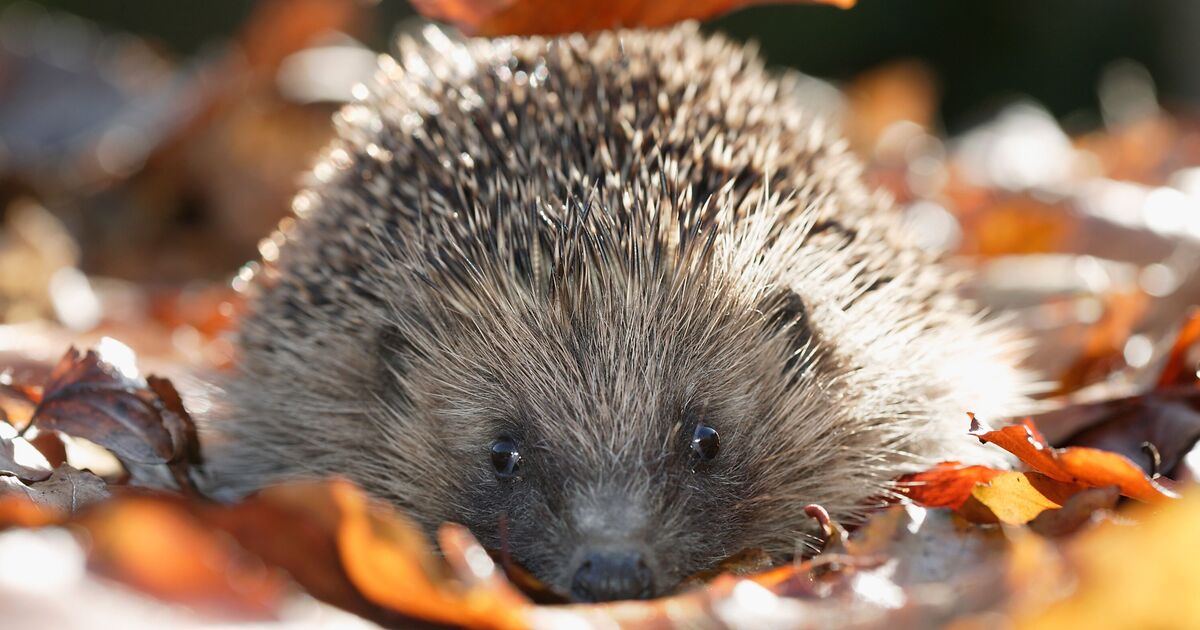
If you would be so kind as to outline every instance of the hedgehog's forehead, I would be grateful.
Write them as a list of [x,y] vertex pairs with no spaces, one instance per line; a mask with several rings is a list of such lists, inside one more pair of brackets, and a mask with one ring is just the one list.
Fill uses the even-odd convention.
[[609,281],[588,286],[586,281],[561,278],[549,289],[512,284],[504,288],[499,281],[492,281],[485,293],[472,294],[473,300],[460,296],[451,306],[464,340],[483,352],[505,351],[535,359],[555,358],[575,363],[600,362],[619,364],[637,361],[657,364],[692,354],[702,355],[712,353],[712,343],[721,340],[731,341],[751,329],[750,321],[762,317],[733,294],[710,286],[689,286],[668,280],[654,283],[626,279],[626,284]]
[[504,380],[515,380],[522,388],[587,389],[606,384],[639,390],[690,372],[731,368],[741,354],[730,351],[729,343],[749,343],[755,320],[762,317],[730,290],[692,277],[690,283],[669,278],[615,281],[610,277],[589,287],[584,279],[560,275],[550,287],[531,286],[509,277],[479,277],[479,286],[472,290],[440,290],[422,295],[429,299],[415,316],[432,327],[427,352],[439,353],[439,347],[462,363],[464,370],[491,372]]

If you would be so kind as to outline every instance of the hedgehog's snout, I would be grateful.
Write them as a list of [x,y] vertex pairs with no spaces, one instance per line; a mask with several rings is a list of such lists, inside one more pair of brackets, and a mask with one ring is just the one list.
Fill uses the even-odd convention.
[[573,501],[572,518],[578,546],[565,567],[571,597],[577,601],[596,602],[629,599],[647,599],[655,596],[661,583],[656,577],[657,558],[653,557],[652,532],[648,526],[653,520],[645,496],[627,485],[597,482],[587,486]]
[[585,552],[580,563],[573,576],[571,586],[571,596],[578,601],[595,602],[629,599],[647,599],[655,595],[654,575],[647,563],[644,553],[638,550],[602,548]]

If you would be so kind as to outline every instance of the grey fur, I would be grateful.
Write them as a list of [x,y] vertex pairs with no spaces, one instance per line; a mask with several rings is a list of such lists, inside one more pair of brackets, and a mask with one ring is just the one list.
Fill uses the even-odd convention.
[[[207,430],[219,491],[229,497],[283,479],[341,474],[406,510],[428,529],[443,521],[466,522],[488,545],[498,545],[501,513],[508,514],[508,546],[517,560],[554,585],[567,586],[583,546],[635,543],[649,555],[659,591],[743,548],[762,548],[781,558],[811,540],[804,504],[821,503],[838,519],[853,519],[897,474],[937,459],[987,459],[967,430],[966,410],[997,418],[1024,408],[1025,378],[1014,366],[1013,337],[956,295],[953,274],[909,243],[888,200],[863,186],[859,165],[834,135],[799,107],[794,76],[770,76],[752,51],[686,25],[666,31],[609,33],[586,37],[454,42],[435,29],[401,46],[400,62],[384,56],[370,96],[336,116],[339,138],[314,170],[280,255],[255,281],[260,293],[241,331],[241,361],[226,390],[230,406]],[[520,481],[497,481],[489,462],[489,445],[501,434],[519,439],[525,460]],[[698,467],[688,455],[688,437],[697,418],[719,429],[722,450],[711,465]]]

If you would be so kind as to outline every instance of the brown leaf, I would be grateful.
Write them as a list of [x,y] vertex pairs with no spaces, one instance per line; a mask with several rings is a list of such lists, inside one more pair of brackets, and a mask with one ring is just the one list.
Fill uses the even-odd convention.
[[380,623],[411,625],[414,618],[445,624],[487,628],[526,627],[519,616],[530,603],[511,586],[465,529],[447,525],[441,533],[442,552],[450,567],[435,557],[424,535],[393,509],[374,502],[347,481],[285,484],[271,487],[235,506],[194,506],[190,508],[206,525],[224,531],[265,562],[286,571],[313,596]]
[[181,396],[171,382],[164,378],[151,375],[146,378],[146,384],[162,403],[167,413],[161,414],[163,426],[168,430],[173,444],[177,446],[183,460],[195,464],[201,464],[200,443],[195,424],[184,406]]
[[177,484],[184,490],[192,490],[187,474],[188,465],[199,462],[194,424],[173,387],[165,380],[152,377],[145,383],[127,376],[92,350],[82,356],[72,347],[54,369],[45,387],[43,398],[34,414],[33,423],[41,430],[51,430],[86,439],[105,447],[119,459],[133,478],[151,486],[159,483],[155,468],[161,466],[169,467]]
[[1123,455],[1086,447],[1051,448],[1030,421],[989,431],[972,416],[971,434],[986,442],[995,444],[1015,455],[1032,469],[1058,481],[1088,487],[1118,486],[1123,495],[1146,502],[1156,502],[1178,497],[1176,493],[1146,476],[1139,467]]
[[[1036,426],[1047,434],[1056,435],[1055,443],[1071,446],[1083,446],[1119,453],[1137,464],[1148,473],[1160,472],[1169,476],[1175,476],[1179,464],[1200,438],[1200,389],[1186,385],[1155,391],[1142,395],[1062,408],[1032,418]],[[1153,445],[1158,455],[1158,470],[1154,470],[1152,457],[1146,452],[1145,444]]]
[[[572,3],[553,0],[413,0],[412,7],[429,18],[450,22],[467,34],[488,36],[507,35],[556,34],[581,31],[585,32],[620,27],[659,27],[691,19],[704,19],[743,7],[764,3],[769,0],[580,0]],[[790,0],[794,2],[816,2],[847,8],[854,6],[854,0]]]
[[55,431],[49,430],[39,430],[33,437],[28,438],[30,443],[44,456],[51,467],[58,467],[68,462],[67,459],[66,447],[61,434]]
[[18,436],[15,429],[6,423],[0,423],[0,475],[11,475],[28,482],[45,480],[50,477],[52,470],[50,465],[46,458],[31,444],[24,437]]
[[23,483],[12,477],[0,477],[0,494],[9,494],[22,495],[38,506],[56,513],[72,513],[87,505],[103,500],[109,496],[107,486],[103,480],[87,471],[80,471],[66,464],[55,469],[46,480],[28,483]]
[[1039,514],[1028,524],[1031,530],[1043,536],[1058,537],[1072,534],[1096,517],[1096,514],[1114,509],[1120,497],[1119,489],[1110,486],[1101,488],[1093,488],[1081,491],[1067,499],[1060,509],[1047,510]]
[[978,484],[987,482],[1004,472],[984,466],[966,466],[956,462],[944,462],[927,471],[905,475],[896,481],[896,490],[919,505],[932,508],[945,507],[957,509],[971,496],[972,491]]

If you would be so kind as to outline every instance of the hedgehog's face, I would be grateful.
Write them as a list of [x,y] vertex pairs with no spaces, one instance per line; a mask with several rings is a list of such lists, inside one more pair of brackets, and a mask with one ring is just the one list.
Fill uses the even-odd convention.
[[758,310],[729,313],[724,305],[640,301],[584,309],[506,310],[471,316],[453,330],[443,331],[436,356],[425,356],[432,379],[411,378],[427,369],[410,370],[405,397],[422,424],[440,427],[437,467],[461,474],[447,481],[446,495],[455,497],[440,517],[465,523],[490,547],[501,549],[540,578],[581,600],[594,601],[655,596],[673,590],[685,576],[709,569],[746,546],[760,485],[756,482],[756,457],[771,450],[774,391],[785,386],[781,355]]
[[[625,449],[601,436],[580,434],[568,441],[538,429],[521,430],[516,423],[500,425],[479,467],[493,478],[481,480],[470,491],[469,524],[543,579],[585,602],[650,597],[671,590],[682,577],[727,554],[738,518],[735,499],[729,492],[738,485],[723,468],[721,437],[716,420],[694,411],[684,411],[671,426],[656,436],[660,441],[655,449],[626,434]],[[592,444],[580,444],[579,439],[592,439]]]

